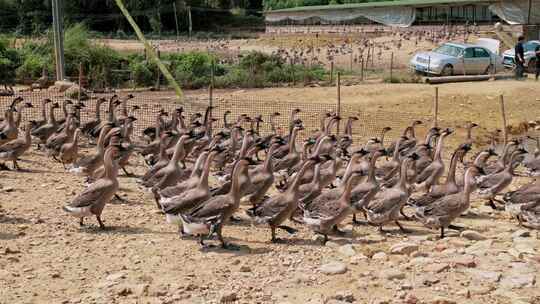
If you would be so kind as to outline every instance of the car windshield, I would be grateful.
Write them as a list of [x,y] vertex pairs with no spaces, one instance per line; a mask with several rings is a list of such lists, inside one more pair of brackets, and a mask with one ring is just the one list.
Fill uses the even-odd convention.
[[458,57],[463,51],[463,48],[458,47],[453,45],[445,44],[434,50],[435,54],[436,53],[442,54],[454,57]]
[[528,42],[524,44],[525,53],[526,52],[535,51],[536,48],[539,44],[540,46],[540,43],[536,42]]

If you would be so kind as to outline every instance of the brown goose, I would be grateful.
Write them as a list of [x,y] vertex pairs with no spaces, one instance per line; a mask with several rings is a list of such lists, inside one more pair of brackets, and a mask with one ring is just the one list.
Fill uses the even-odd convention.
[[423,170],[416,176],[416,189],[425,189],[427,193],[430,191],[431,187],[438,184],[440,177],[444,174],[445,166],[444,162],[442,158],[443,140],[448,136],[454,132],[448,128],[442,132],[437,144],[434,157],[433,162]]
[[32,130],[31,135],[39,139],[38,148],[39,149],[41,144],[45,144],[47,140],[58,128],[58,124],[55,117],[54,110],[59,108],[59,103],[52,103],[49,107],[49,118],[47,123],[41,126],[36,129]]
[[170,160],[166,152],[168,145],[168,143],[174,134],[170,131],[166,131],[160,136],[159,147],[159,153],[158,160],[140,179],[136,182],[141,183],[146,182],[156,174],[160,170],[168,164]]
[[518,157],[527,153],[524,149],[518,148],[512,152],[508,163],[507,163],[505,168],[501,171],[484,176],[480,177],[477,182],[480,197],[488,200],[488,205],[494,209],[498,209],[494,202],[496,201],[502,203],[494,198],[510,185],[513,179],[515,166],[513,164],[514,160]]
[[324,235],[323,245],[328,241],[328,234],[333,230],[337,230],[337,226],[349,215],[353,212],[353,207],[350,202],[351,200],[351,193],[353,186],[354,175],[362,176],[362,172],[353,172],[353,178],[349,179],[344,188],[340,197],[335,201],[329,203],[328,206],[332,206],[332,208],[317,209],[316,211],[304,210],[303,221],[306,225],[316,233]]
[[95,170],[99,168],[103,163],[104,147],[104,143],[105,137],[112,127],[112,123],[108,123],[101,128],[100,134],[97,143],[96,150],[95,154],[91,154],[81,158],[76,161],[73,165],[68,171],[75,174],[88,177],[87,178],[88,181],[92,175],[93,176]]
[[521,215],[522,213],[522,207],[531,202],[540,202],[540,181],[538,179],[528,184],[526,184],[517,189],[518,190],[508,192],[503,195],[503,200],[505,203],[505,211],[516,217],[521,225],[522,221]]
[[4,144],[17,138],[18,134],[18,128],[16,127],[14,119],[13,114],[16,110],[14,107],[10,107],[6,110],[5,117],[5,122],[4,126],[0,131],[0,145]]
[[399,227],[402,232],[408,232],[401,225],[398,220],[399,213],[404,205],[405,205],[410,194],[410,190],[407,186],[407,171],[409,167],[409,163],[417,160],[419,156],[414,153],[412,153],[403,160],[401,165],[399,182],[391,188],[384,189],[378,192],[368,205],[364,206],[367,216],[368,222],[379,227],[379,231],[383,232],[383,225],[390,222],[394,222]]
[[0,159],[6,161],[12,161],[14,169],[18,171],[20,168],[17,163],[17,159],[27,151],[31,145],[31,135],[30,135],[33,122],[28,122],[25,128],[25,134],[24,138],[18,138],[11,141],[0,146]]
[[434,185],[429,192],[423,195],[418,198],[413,199],[409,199],[409,203],[413,205],[418,207],[422,206],[426,206],[432,203],[443,196],[457,193],[460,191],[460,187],[457,185],[455,176],[458,163],[460,159],[463,159],[466,153],[471,150],[471,145],[467,143],[461,145],[456,149],[452,155],[449,168],[448,175],[444,184],[438,185]]
[[441,238],[444,238],[444,229],[448,228],[452,229],[461,230],[462,228],[450,224],[470,207],[470,194],[476,189],[476,178],[479,174],[483,174],[483,169],[477,167],[473,165],[466,170],[465,177],[465,186],[459,193],[443,196],[431,204],[430,205],[416,208],[415,217],[428,228],[441,230]]
[[275,171],[285,170],[294,166],[300,161],[300,155],[296,149],[296,139],[299,131],[304,130],[304,126],[298,125],[293,128],[291,135],[289,139],[289,153],[282,158],[276,160],[274,166]]
[[[67,205],[62,208],[71,215],[80,218],[80,226],[84,226],[84,218],[93,215],[95,216],[101,229],[106,229],[101,219],[102,212],[105,206],[115,195],[119,188],[119,184],[117,179],[118,167],[117,163],[114,159],[121,148],[118,146],[111,145],[106,151],[104,155],[104,162],[106,170],[105,176],[97,180],[88,186],[83,192],[78,195]],[[100,132],[103,134],[105,128]]]
[[179,233],[183,233],[181,223],[180,213],[185,213],[211,198],[208,181],[210,168],[214,156],[223,151],[220,147],[214,147],[209,153],[206,159],[202,173],[195,187],[189,189],[176,196],[168,198],[160,199],[159,203],[163,211],[166,215],[166,219],[168,223],[180,225]]
[[14,121],[16,127],[19,128],[22,118],[22,112],[27,108],[33,108],[33,106],[31,103],[27,102],[23,103],[21,103],[17,108],[17,113],[16,117]]
[[100,98],[96,101],[95,108],[95,118],[85,123],[81,126],[81,133],[84,134],[88,136],[93,129],[100,125],[102,121],[101,118],[101,105],[108,101],[104,98]]
[[46,99],[42,99],[40,104],[41,116],[41,120],[36,121],[35,125],[33,126],[33,130],[47,123],[48,118],[47,117],[47,105],[48,103],[52,103],[52,100],[47,98]]
[[78,139],[81,132],[81,130],[80,129],[76,129],[71,138],[68,142],[63,144],[60,149],[59,154],[59,159],[64,167],[64,169],[66,169],[66,165],[68,165],[76,162],[78,158]]
[[181,214],[183,230],[185,234],[200,235],[200,245],[206,246],[203,242],[203,236],[216,233],[220,241],[223,248],[233,248],[223,239],[222,232],[223,226],[228,222],[233,214],[238,210],[240,203],[240,184],[239,177],[242,171],[246,169],[248,165],[252,163],[251,160],[246,158],[238,161],[233,171],[232,181],[233,181],[231,189],[229,193],[222,195],[215,196],[211,198],[198,207],[186,214]]
[[325,157],[314,156],[307,160],[302,168],[295,177],[290,187],[284,192],[271,197],[263,201],[256,207],[248,210],[248,215],[253,218],[256,223],[269,225],[271,232],[271,242],[279,242],[275,233],[276,228],[283,229],[290,233],[294,233],[295,229],[281,225],[283,222],[291,217],[298,206],[299,195],[298,191],[300,184],[300,180],[305,172],[311,167],[323,161]]
[[[422,124],[422,121],[418,120],[414,120],[413,123],[404,130],[402,136],[404,136],[408,138],[408,140],[402,142],[400,147],[399,150],[401,154],[405,153],[409,150],[416,146],[417,141],[416,136],[415,127],[418,125]],[[396,145],[392,144],[387,148],[388,153],[393,153],[394,151],[395,146]]]

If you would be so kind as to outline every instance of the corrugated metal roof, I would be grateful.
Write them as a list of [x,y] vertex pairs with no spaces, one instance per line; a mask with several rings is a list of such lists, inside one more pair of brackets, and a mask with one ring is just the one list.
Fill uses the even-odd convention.
[[393,6],[413,6],[417,7],[437,5],[450,5],[454,4],[459,5],[469,4],[490,3],[500,2],[497,0],[397,0],[395,1],[372,2],[362,3],[358,3],[335,5],[329,5],[307,6],[298,7],[267,11],[265,12],[266,14],[277,13],[298,12],[303,11],[332,10],[340,10],[364,8],[390,7]]

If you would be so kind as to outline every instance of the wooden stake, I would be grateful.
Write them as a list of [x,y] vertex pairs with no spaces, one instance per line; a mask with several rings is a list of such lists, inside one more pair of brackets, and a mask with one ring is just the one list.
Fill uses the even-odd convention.
[[434,120],[433,125],[434,127],[438,127],[438,117],[439,99],[439,88],[437,87],[435,87],[435,94],[433,112],[434,110],[433,116],[434,114]]
[[501,113],[503,122],[503,129],[504,146],[506,146],[508,141],[507,126],[506,116],[505,109],[504,101],[504,97],[501,93],[500,98]]
[[333,83],[333,75],[334,67],[334,63],[332,60],[330,63],[330,83]]
[[392,83],[393,73],[393,64],[394,58],[394,54],[392,51],[391,55],[390,64],[390,80]]
[[[340,72],[338,72],[337,75],[337,114],[339,117],[341,110],[341,103],[340,84]],[[337,126],[337,135],[339,135],[340,129],[341,120],[339,120]]]
[[79,85],[78,92],[78,100],[80,103],[81,99],[81,94],[82,88],[81,90],[83,74],[82,67],[82,63],[79,63],[79,70],[78,87]]

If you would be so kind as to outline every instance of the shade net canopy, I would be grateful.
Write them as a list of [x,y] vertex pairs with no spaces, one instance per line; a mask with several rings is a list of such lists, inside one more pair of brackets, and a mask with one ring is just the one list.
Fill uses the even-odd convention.
[[508,23],[513,25],[520,24],[540,24],[540,0],[502,0],[501,2],[490,5],[490,10],[500,17],[500,18]]
[[312,10],[288,12],[275,12],[266,15],[266,22],[277,22],[287,20],[301,21],[312,18],[318,18],[327,22],[339,22],[357,19],[363,17],[375,22],[391,26],[402,27],[408,27],[416,20],[416,10],[412,7],[381,7],[377,8],[364,8],[341,10]]

